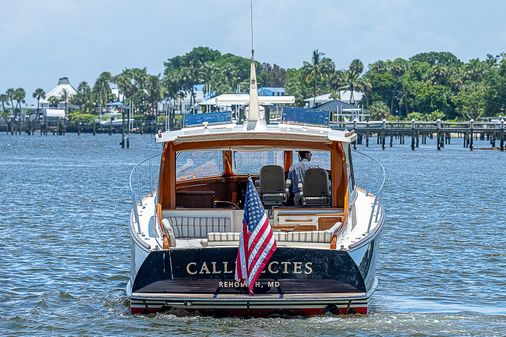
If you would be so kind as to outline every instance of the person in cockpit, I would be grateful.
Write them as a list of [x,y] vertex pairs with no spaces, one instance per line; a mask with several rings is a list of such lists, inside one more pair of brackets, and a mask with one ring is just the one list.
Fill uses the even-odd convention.
[[293,164],[290,168],[288,174],[288,178],[291,182],[290,192],[294,194],[294,206],[302,206],[302,196],[299,187],[299,183],[303,184],[305,173],[309,168],[318,168],[319,166],[310,162],[312,157],[311,151],[299,151],[299,162]]

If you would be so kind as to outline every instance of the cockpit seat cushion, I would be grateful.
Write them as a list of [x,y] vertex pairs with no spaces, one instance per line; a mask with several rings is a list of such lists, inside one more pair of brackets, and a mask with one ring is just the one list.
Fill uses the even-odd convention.
[[[333,227],[328,230],[318,231],[302,231],[298,232],[294,231],[288,232],[273,232],[276,241],[283,242],[295,242],[318,243],[330,243],[331,240],[337,229],[341,227],[341,223],[337,222]],[[240,233],[228,232],[209,232],[207,236],[208,241],[211,245],[212,242],[220,242],[239,241]]]
[[170,247],[176,247],[177,241],[176,243],[176,238],[174,232],[174,230],[168,219],[162,219],[162,225],[163,233],[167,235],[169,242]]
[[210,232],[231,232],[231,219],[228,217],[207,217],[203,216],[199,217],[185,216],[168,216],[166,219],[173,229],[174,235],[177,239],[206,238]]

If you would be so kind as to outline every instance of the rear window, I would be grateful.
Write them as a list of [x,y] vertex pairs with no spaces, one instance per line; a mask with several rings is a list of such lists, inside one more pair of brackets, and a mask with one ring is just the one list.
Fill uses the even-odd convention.
[[180,152],[177,153],[176,166],[176,180],[182,180],[222,175],[223,170],[222,150],[213,150],[211,151],[202,151]]
[[284,166],[284,155],[283,151],[234,151],[234,172],[238,174],[250,174],[257,175],[260,171],[263,166],[268,165],[275,165]]

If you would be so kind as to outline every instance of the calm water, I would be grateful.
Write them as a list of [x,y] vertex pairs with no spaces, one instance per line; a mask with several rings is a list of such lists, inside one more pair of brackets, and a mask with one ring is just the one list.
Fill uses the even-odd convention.
[[[133,136],[130,149],[120,149],[120,135],[67,135],[62,137],[16,136],[0,134],[0,185],[1,189],[0,236],[0,330],[2,335],[116,335],[271,336],[506,336],[506,154],[498,151],[470,151],[462,148],[457,141],[439,153],[432,143],[412,152],[408,145],[396,145],[383,151],[376,144],[368,149],[360,149],[381,160],[387,169],[384,203],[387,215],[379,259],[379,287],[373,297],[371,314],[367,316],[338,317],[245,319],[220,319],[204,317],[176,317],[169,315],[133,316],[128,313],[124,289],[129,277],[130,245],[127,223],[130,206],[128,175],[135,162],[158,152],[159,148],[149,136]],[[476,142],[475,146],[489,146],[484,142]]]

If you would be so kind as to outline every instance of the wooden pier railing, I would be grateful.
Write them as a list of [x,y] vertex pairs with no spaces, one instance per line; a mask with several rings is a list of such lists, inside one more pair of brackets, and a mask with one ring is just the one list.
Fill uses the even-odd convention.
[[451,143],[451,139],[456,137],[464,139],[463,146],[472,150],[474,149],[474,139],[487,140],[490,142],[491,148],[504,151],[505,145],[505,137],[504,120],[502,119],[498,122],[476,122],[472,120],[468,122],[446,122],[439,120],[432,122],[418,122],[414,120],[410,122],[400,121],[389,122],[385,120],[381,121],[359,122],[356,121],[343,123],[335,122],[331,123],[332,128],[340,130],[353,130],[359,137],[353,146],[365,144],[368,148],[370,138],[376,136],[376,141],[385,149],[388,138],[389,146],[392,147],[394,138],[398,139],[400,144],[404,144],[407,137],[410,141],[412,150],[418,148],[420,143],[427,144],[427,138],[436,139],[436,144],[437,150],[443,149],[445,145]]

